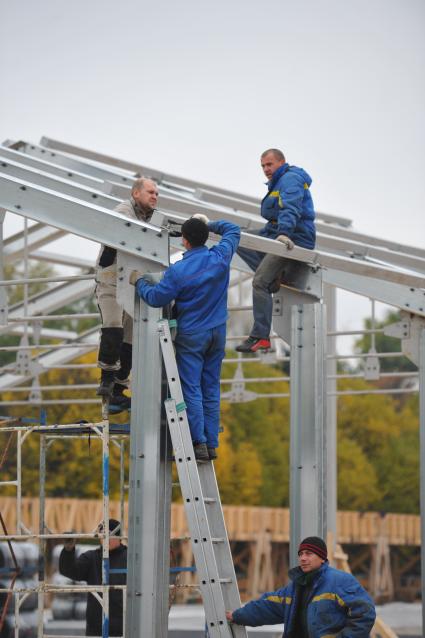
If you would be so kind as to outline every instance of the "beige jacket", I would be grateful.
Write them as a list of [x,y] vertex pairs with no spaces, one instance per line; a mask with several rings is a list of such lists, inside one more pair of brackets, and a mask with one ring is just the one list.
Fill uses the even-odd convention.
[[[147,213],[138,206],[132,196],[129,200],[125,200],[118,205],[114,210],[114,211],[133,219],[149,222],[152,216],[153,212]],[[115,265],[115,271],[116,269],[116,249],[106,246],[102,244],[96,261],[96,269],[101,271],[105,268],[112,270],[111,266]],[[100,264],[102,256],[107,265],[102,265]]]

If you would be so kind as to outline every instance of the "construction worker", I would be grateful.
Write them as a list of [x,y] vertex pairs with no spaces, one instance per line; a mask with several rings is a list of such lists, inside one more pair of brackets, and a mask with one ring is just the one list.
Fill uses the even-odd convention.
[[[205,461],[217,458],[220,405],[220,371],[225,352],[227,307],[227,294],[229,282],[230,262],[240,240],[240,228],[226,221],[209,222],[205,215],[196,215],[184,222],[181,228],[183,246],[186,250],[182,259],[169,267],[164,273],[161,281],[154,286],[137,272],[132,272],[130,281],[136,284],[137,291],[146,303],[154,307],[162,307],[174,300],[177,323],[177,334],[175,339],[176,357],[196,459]],[[210,249],[205,246],[210,231],[223,237],[221,241]]]
[[[268,221],[260,231],[252,233],[268,238],[277,240],[284,244],[289,251],[296,245],[310,249],[315,247],[315,215],[313,203],[309,188],[312,182],[311,178],[303,169],[288,164],[282,151],[275,149],[268,149],[261,155],[261,165],[268,181],[268,191],[261,204],[261,215]],[[253,352],[270,349],[270,334],[272,322],[272,293],[279,291],[282,276],[286,280],[285,272],[297,267],[296,262],[279,256],[239,247],[237,252],[255,273],[252,283],[253,291],[253,307],[254,323],[249,336],[244,342],[236,347],[237,352]]]
[[[98,257],[96,265],[96,296],[102,323],[100,343],[98,357],[98,365],[101,369],[101,380],[96,395],[110,399],[110,404],[116,412],[130,408],[130,398],[123,393],[128,386],[132,362],[132,318],[123,309],[116,299],[117,285],[117,272],[116,249],[102,245]],[[132,219],[149,222],[156,206],[158,198],[158,190],[154,180],[142,177],[136,180],[133,185],[130,199],[120,203],[114,210]]]
[[[77,557],[75,548],[76,544],[75,539],[67,539],[59,557],[59,573],[75,581],[86,581],[88,585],[102,585],[102,547],[84,552]],[[109,580],[110,585],[126,585],[127,547],[120,541],[121,527],[120,522],[114,519],[109,519],[109,565],[111,570],[119,570],[114,573],[110,573]],[[109,636],[123,636],[123,590],[111,590],[109,596]],[[102,636],[102,606],[93,594],[89,593],[87,597],[86,628],[86,636]],[[98,533],[103,533],[103,525],[101,522],[97,529]],[[104,540],[100,538],[101,545]]]
[[231,612],[226,612],[227,621],[240,625],[257,626],[284,623],[283,638],[314,638],[343,636],[357,638],[368,638],[376,617],[373,601],[356,579],[350,574],[330,567],[327,558],[327,547],[322,538],[313,536],[304,539],[299,546],[298,553],[299,566],[289,570],[290,584],[276,591],[265,593],[260,599],[250,602],[243,607]]

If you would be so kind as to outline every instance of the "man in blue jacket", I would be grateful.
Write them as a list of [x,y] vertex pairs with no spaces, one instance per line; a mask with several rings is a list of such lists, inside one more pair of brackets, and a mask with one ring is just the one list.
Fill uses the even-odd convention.
[[226,612],[227,619],[236,624],[252,626],[270,625],[284,623],[283,638],[367,638],[374,624],[376,615],[373,601],[364,589],[352,575],[330,567],[327,560],[327,548],[325,542],[320,537],[308,537],[301,542],[298,552],[299,566],[290,570],[289,575],[291,581],[289,585],[274,592],[265,593],[261,598],[231,612]]
[[[220,378],[221,366],[225,353],[227,309],[227,297],[231,259],[239,243],[240,237],[240,227],[225,221],[209,222],[205,215],[197,215],[185,221],[181,229],[183,246],[187,249],[182,259],[169,267],[158,284],[154,285],[142,278],[137,280],[136,287],[138,293],[146,303],[154,307],[162,307],[174,300],[177,320],[177,333],[175,341],[176,357],[195,454],[196,460],[211,460],[217,458],[220,405]],[[210,231],[222,236],[221,242],[209,249],[205,246]]]
[[[312,182],[311,178],[303,169],[288,164],[282,152],[277,149],[268,149],[261,155],[261,165],[268,180],[268,191],[261,204],[261,214],[268,222],[260,231],[253,234],[280,241],[289,251],[296,245],[312,250],[315,245],[315,215],[313,203],[309,188]],[[298,266],[293,260],[240,247],[238,253],[255,272],[253,280],[253,307],[254,323],[248,339],[235,348],[240,352],[256,352],[257,350],[270,348],[270,335],[272,320],[272,293],[279,290],[281,277],[289,274],[290,269]]]

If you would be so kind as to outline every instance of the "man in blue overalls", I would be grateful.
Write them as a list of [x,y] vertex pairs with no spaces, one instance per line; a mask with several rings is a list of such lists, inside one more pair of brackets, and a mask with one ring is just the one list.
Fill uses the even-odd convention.
[[[261,202],[261,215],[268,221],[260,231],[254,233],[266,238],[275,239],[284,244],[288,250],[292,250],[295,245],[312,250],[315,245],[315,215],[313,203],[309,188],[312,182],[311,178],[303,169],[288,164],[282,152],[277,149],[268,149],[261,155],[261,165],[267,180],[268,193]],[[253,307],[254,323],[248,339],[235,348],[240,352],[255,352],[261,349],[266,350],[270,348],[270,337],[273,303],[271,294],[279,290],[282,275],[286,278],[286,270],[299,267],[296,262],[282,257],[245,248],[239,248],[237,252],[255,273],[252,284],[253,288]]]
[[[220,411],[220,378],[221,366],[225,353],[227,309],[227,295],[229,282],[230,262],[240,240],[240,228],[226,221],[209,222],[205,215],[197,215],[184,222],[181,229],[183,246],[186,250],[182,259],[169,267],[158,284],[153,285],[133,272],[130,282],[136,281],[136,290],[146,303],[154,307],[162,307],[174,300],[177,322],[177,333],[175,341],[176,357],[196,459],[209,460],[217,458],[217,454]],[[210,231],[223,237],[221,241],[210,249],[205,246]]]

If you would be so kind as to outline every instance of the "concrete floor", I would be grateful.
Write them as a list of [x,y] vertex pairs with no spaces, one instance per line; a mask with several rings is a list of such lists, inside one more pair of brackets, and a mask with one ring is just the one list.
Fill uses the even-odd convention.
[[409,637],[422,638],[422,607],[421,603],[411,603],[393,602],[381,606],[377,606],[377,612],[382,618],[395,632],[401,638]]
[[[395,631],[399,638],[422,638],[422,607],[420,603],[407,603],[395,602],[377,607],[377,612],[388,625]],[[205,638],[205,620],[203,607],[199,605],[176,605],[171,608],[169,619],[169,638]],[[45,634],[66,635],[84,635],[84,621],[52,621],[47,619]],[[283,630],[283,625],[276,625],[267,627],[252,628],[248,629],[249,638],[281,638]]]

